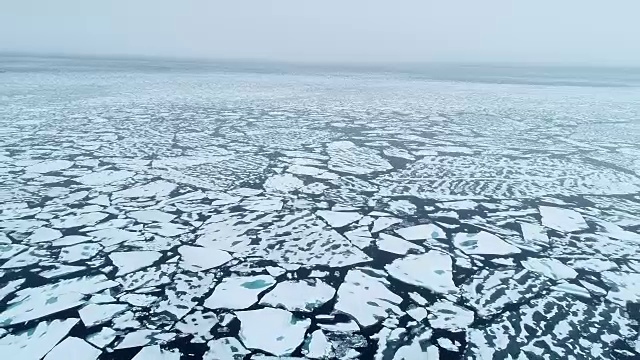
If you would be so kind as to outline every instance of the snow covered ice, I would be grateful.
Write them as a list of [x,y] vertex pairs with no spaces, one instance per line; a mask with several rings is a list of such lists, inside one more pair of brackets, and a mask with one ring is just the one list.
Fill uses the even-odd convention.
[[640,94],[635,87],[563,85],[539,79],[512,84],[466,79],[431,81],[430,76],[301,68],[296,72],[242,69],[230,71],[214,66],[151,60],[148,67],[125,59],[117,67],[91,59],[60,60],[19,58],[9,61],[0,55],[0,354],[12,359],[55,360],[70,357],[95,360],[200,359],[495,359],[640,359],[638,329],[640,296]]

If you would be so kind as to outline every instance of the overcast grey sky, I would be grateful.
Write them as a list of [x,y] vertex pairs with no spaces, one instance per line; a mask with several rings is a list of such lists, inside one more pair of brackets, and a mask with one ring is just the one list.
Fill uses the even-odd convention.
[[127,55],[261,59],[322,62],[486,61],[640,65],[640,0],[316,0],[226,0],[0,0],[0,51]]

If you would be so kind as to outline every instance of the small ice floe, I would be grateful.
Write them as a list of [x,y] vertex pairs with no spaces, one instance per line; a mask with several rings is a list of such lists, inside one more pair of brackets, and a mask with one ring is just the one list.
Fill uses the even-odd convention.
[[272,277],[268,275],[258,275],[256,276],[237,276],[224,278],[215,288],[211,296],[204,301],[204,306],[210,309],[217,309],[221,308],[230,309],[245,309],[255,304],[258,300],[258,295],[276,284],[276,280]]
[[186,335],[192,335],[195,337],[190,341],[193,343],[204,343],[210,340],[214,337],[211,333],[211,329],[219,323],[218,317],[213,312],[207,312],[197,311],[187,315],[175,325],[175,329]]
[[276,356],[283,356],[290,355],[303,342],[305,334],[312,322],[308,319],[300,319],[290,312],[282,309],[264,308],[263,309],[235,312],[241,324],[239,335],[241,341],[247,348],[265,351]]
[[417,286],[428,289],[434,292],[444,294],[458,294],[458,289],[453,282],[452,273],[452,260],[450,256],[438,251],[433,250],[424,254],[414,255],[409,255],[403,258],[396,260],[384,267],[387,273],[394,278],[410,285]]
[[113,263],[118,269],[117,275],[119,276],[124,275],[149,266],[158,260],[162,256],[158,251],[129,251],[127,252],[111,252],[108,257],[109,257]]
[[283,207],[284,204],[282,198],[253,198],[249,199],[246,199],[239,205],[248,210],[255,211],[260,211],[269,212],[280,211]]
[[173,220],[177,216],[158,210],[153,209],[151,210],[143,210],[133,211],[128,214],[128,216],[134,219],[139,222],[144,223],[156,223],[154,222],[163,223],[167,223]]
[[338,141],[327,144],[327,152],[330,157],[328,164],[328,168],[334,171],[357,175],[365,175],[371,173],[389,170],[393,168],[390,163],[379,155],[378,151],[363,147],[359,147],[349,141]]
[[226,263],[232,259],[231,255],[225,251],[211,248],[190,246],[188,245],[183,245],[177,249],[181,256],[180,263],[180,267],[192,271],[202,271],[218,267]]
[[413,226],[394,230],[397,234],[406,240],[413,241],[425,240],[430,239],[446,239],[446,234],[441,228],[434,224],[422,224]]
[[29,243],[33,244],[52,241],[62,237],[62,233],[58,230],[44,227],[43,228],[39,228],[34,231],[25,241]]
[[478,203],[472,200],[461,200],[459,201],[454,201],[438,203],[437,202],[436,206],[443,209],[462,210],[473,210],[478,207]]
[[101,324],[105,322],[109,321],[117,315],[127,310],[129,306],[125,304],[88,304],[78,311],[78,312],[83,323],[87,328]]
[[334,357],[333,349],[331,344],[322,330],[318,329],[313,332],[309,336],[305,341],[302,347],[302,353],[306,358],[313,359],[329,359]]
[[58,260],[64,263],[71,263],[83,260],[88,260],[92,258],[98,254],[102,250],[102,246],[100,244],[92,243],[82,243],[62,248],[59,255]]
[[29,360],[40,360],[64,338],[74,326],[78,323],[79,319],[71,318],[62,320],[53,320],[49,322],[40,322],[33,327],[19,332],[15,334],[8,334],[0,339],[0,354],[4,354],[8,356],[12,359]]
[[578,285],[563,281],[550,288],[551,289],[585,298],[590,298],[590,292],[585,288]]
[[123,170],[103,170],[94,172],[93,172],[76,178],[73,180],[85,185],[96,186],[101,186],[117,182],[122,181],[131,177],[136,174],[134,172]]
[[515,303],[521,303],[536,296],[541,290],[549,285],[549,280],[541,275],[525,270],[516,270],[514,269],[502,270],[485,269],[476,274],[466,283],[462,287],[464,298],[468,300],[468,305],[474,308],[480,317],[486,318],[498,313],[507,305]]
[[33,173],[42,174],[64,170],[69,168],[74,165],[74,162],[66,160],[48,160],[26,167],[25,170],[26,173]]
[[80,338],[74,337],[68,337],[56,346],[45,356],[43,360],[68,360],[71,353],[73,358],[73,359],[84,360],[95,360],[101,355],[101,351]]
[[399,215],[413,215],[417,210],[416,206],[408,200],[392,200],[394,201],[389,201],[388,206],[388,210],[394,214]]
[[432,328],[439,329],[443,329],[454,332],[464,331],[474,322],[474,312],[445,300],[441,300],[430,306],[428,308],[429,315],[428,316],[429,322]]
[[159,345],[151,345],[153,346],[148,346],[141,349],[132,360],[180,360],[181,356],[179,350],[165,350],[161,349]]
[[626,306],[627,303],[636,303],[640,302],[640,274],[636,273],[615,272],[611,271],[605,271],[600,274],[603,281],[610,289],[607,296],[607,299],[622,306]]
[[438,346],[446,350],[454,352],[458,352],[461,345],[458,341],[452,342],[450,339],[446,338],[438,338],[437,340]]
[[170,333],[164,333],[159,330],[152,330],[144,329],[128,333],[122,340],[115,348],[116,350],[121,349],[125,349],[144,346],[164,343],[174,338],[176,334]]
[[371,231],[372,233],[376,233],[381,231],[391,226],[402,222],[402,220],[400,219],[389,217],[379,217],[373,221],[373,226]]
[[403,149],[397,148],[385,148],[383,151],[384,155],[388,156],[389,157],[399,158],[412,161],[416,158],[407,151]]
[[401,315],[404,313],[397,306],[402,302],[402,298],[389,290],[390,283],[385,279],[386,275],[381,271],[368,268],[357,268],[349,271],[339,288],[337,294],[337,299],[334,309],[339,312],[344,313],[352,317],[363,327],[368,327],[377,324],[392,314]]
[[602,289],[602,288],[584,280],[579,280],[579,283],[585,288],[592,294],[598,296],[606,296],[607,294],[607,290]]
[[129,243],[144,239],[139,233],[116,228],[109,228],[107,229],[102,229],[87,233],[103,246],[107,247],[127,242]]
[[409,343],[399,348],[391,360],[411,360],[415,359],[434,360],[440,360],[438,347],[430,343],[430,339],[432,335],[431,329],[428,329],[417,336]]
[[96,224],[106,218],[109,214],[101,212],[90,212],[71,216],[67,216],[61,219],[52,219],[51,223],[54,228],[64,229],[69,228],[81,227],[92,226]]
[[280,307],[290,311],[310,312],[321,306],[333,298],[336,292],[331,286],[320,280],[314,279],[309,280],[289,281],[280,282],[270,291],[262,297],[259,304],[274,307]]
[[533,250],[540,250],[540,247],[546,247],[550,245],[550,240],[545,229],[540,225],[523,222],[519,223],[522,234],[523,239],[525,244],[531,244],[530,248]]
[[540,206],[539,208],[542,219],[542,225],[561,232],[574,232],[588,229],[589,228],[586,222],[580,213],[570,209],[545,206]]
[[331,227],[336,228],[340,228],[350,224],[359,220],[362,218],[362,215],[356,212],[346,212],[334,211],[320,210],[315,213],[328,223]]
[[104,327],[98,332],[90,334],[86,337],[86,341],[97,347],[102,349],[111,344],[116,338],[118,333],[112,329],[108,327]]
[[212,340],[207,343],[208,349],[204,355],[202,360],[220,360],[224,359],[229,360],[243,360],[250,352],[244,347],[240,341],[233,337],[225,337],[218,339]]
[[168,237],[172,237],[180,235],[185,233],[189,231],[189,228],[183,225],[174,223],[153,223],[145,226],[145,230],[161,236]]
[[409,308],[406,312],[409,316],[419,322],[427,318],[428,314],[427,310],[423,307],[414,307],[416,306]]
[[265,190],[270,193],[291,193],[303,187],[304,185],[303,181],[294,176],[290,174],[286,174],[282,175],[274,175],[268,178],[263,185]]
[[345,232],[344,235],[353,245],[361,249],[363,249],[371,245],[374,239],[371,236],[371,234],[366,226],[362,226],[353,230]]
[[573,279],[578,275],[576,271],[558,260],[549,258],[530,258],[521,262],[524,268],[555,280],[564,279]]
[[458,233],[454,235],[453,242],[455,247],[470,255],[504,255],[517,254],[521,252],[519,248],[506,242],[495,235],[484,231],[477,233]]
[[163,180],[159,180],[154,182],[138,186],[133,187],[113,193],[112,197],[115,198],[152,198],[150,197],[162,198],[166,197],[173,191],[177,188],[177,185]]
[[405,255],[409,253],[421,253],[426,251],[421,247],[410,242],[394,236],[386,234],[380,234],[378,239],[376,241],[376,245],[380,250],[391,253],[401,255]]

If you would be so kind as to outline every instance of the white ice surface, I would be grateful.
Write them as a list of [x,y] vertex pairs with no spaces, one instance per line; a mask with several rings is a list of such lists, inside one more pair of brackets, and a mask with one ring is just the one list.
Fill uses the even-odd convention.
[[540,206],[539,208],[542,219],[542,224],[547,227],[562,232],[573,232],[588,229],[588,225],[580,213],[570,209],[545,206]]
[[215,288],[211,296],[204,301],[204,306],[211,309],[217,309],[221,308],[232,309],[244,309],[249,307],[258,301],[258,295],[262,292],[273,286],[276,282],[274,278],[268,275],[258,275],[256,276],[248,276],[228,277],[223,279]]
[[383,233],[379,235],[379,237],[376,241],[376,245],[380,250],[391,253],[399,255],[405,255],[411,252],[414,253],[418,253],[425,252],[424,248],[421,247],[415,244],[397,237]]
[[160,253],[156,251],[130,251],[126,252],[113,252],[109,254],[109,257],[113,263],[118,269],[117,275],[119,276],[133,272],[140,269],[151,265],[161,257]]
[[394,230],[397,234],[406,240],[413,241],[432,239],[446,239],[446,234],[441,228],[434,224],[423,224]]
[[573,279],[578,275],[576,271],[558,260],[549,258],[530,258],[521,262],[525,269],[535,272],[555,280],[564,279]]
[[413,255],[409,255],[403,258],[395,260],[392,263],[385,266],[385,270],[394,278],[407,284],[425,288],[437,293],[448,294],[458,294],[458,289],[453,282],[452,273],[452,260],[450,256],[435,250],[431,250],[425,254]]
[[283,308],[290,311],[312,312],[315,308],[323,305],[334,297],[336,290],[329,285],[322,281],[317,279],[312,279],[308,280],[302,280],[284,281],[279,283],[270,291],[261,298],[260,304],[276,308]]
[[251,353],[235,338],[231,337],[226,337],[224,338],[216,339],[208,342],[207,344],[209,349],[203,356],[203,360],[242,360],[247,355]]
[[218,267],[226,263],[232,259],[231,255],[225,251],[211,248],[210,248],[184,245],[177,249],[181,256],[180,265],[184,269],[192,271],[202,271]]
[[263,309],[247,311],[239,311],[235,313],[241,323],[239,335],[240,339],[247,348],[254,349],[258,349],[277,356],[289,355],[303,342],[306,331],[312,322],[308,319],[303,320],[295,317],[291,312],[282,309],[264,308]]
[[44,358],[44,360],[66,360],[71,357],[75,360],[95,360],[101,355],[101,351],[80,338],[74,337],[68,337],[52,349]]
[[520,253],[522,251],[515,246],[510,244],[493,234],[483,231],[476,233],[459,233],[455,234],[453,241],[454,246],[466,253],[470,255],[507,255]]
[[362,217],[362,215],[356,212],[343,212],[323,210],[320,210],[315,213],[327,222],[331,227],[335,228],[339,228],[360,220]]
[[463,331],[471,325],[474,320],[474,312],[445,300],[441,300],[428,307],[429,316],[428,317],[431,327],[438,329],[445,329],[454,332]]
[[16,334],[10,334],[0,338],[0,354],[5,354],[2,356],[9,356],[7,359],[24,360],[40,360],[57,344],[65,337],[74,326],[78,323],[79,319],[70,318],[63,320],[54,320],[50,322],[41,322],[29,329],[20,332]]

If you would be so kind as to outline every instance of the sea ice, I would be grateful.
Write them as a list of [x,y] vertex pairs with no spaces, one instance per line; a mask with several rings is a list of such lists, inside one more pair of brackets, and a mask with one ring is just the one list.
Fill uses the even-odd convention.
[[362,327],[368,327],[376,324],[392,314],[401,315],[404,313],[397,307],[403,299],[388,289],[390,284],[385,278],[385,274],[380,271],[368,268],[356,268],[348,272],[338,290],[336,303],[334,307],[335,310],[349,315],[355,319]]
[[278,283],[274,288],[262,297],[260,304],[277,308],[280,307],[290,311],[310,312],[321,306],[333,298],[336,292],[335,289],[324,282],[316,279],[309,280],[287,281]]
[[280,309],[266,308],[262,309],[236,312],[236,315],[240,321],[241,325],[239,335],[240,339],[247,348],[261,350],[272,354],[276,356],[282,356],[289,355],[303,342],[305,334],[312,322],[308,319],[300,319],[288,311]]
[[400,255],[405,255],[409,253],[420,253],[426,251],[421,247],[416,245],[410,242],[394,236],[386,234],[380,234],[378,239],[376,241],[376,245],[379,249],[383,251]]
[[521,262],[525,269],[538,273],[554,280],[565,279],[573,279],[578,275],[576,271],[558,260],[549,258],[530,258]]
[[406,240],[413,241],[432,239],[446,239],[446,234],[441,228],[434,224],[422,224],[405,228],[397,229],[396,228],[395,232]]
[[69,359],[71,353],[73,358],[73,359],[82,360],[96,360],[101,353],[101,351],[80,338],[74,337],[68,337],[56,346],[45,356],[43,360],[64,360]]
[[569,209],[545,206],[540,206],[539,208],[542,219],[542,224],[547,227],[562,232],[574,232],[588,229],[588,226],[581,214],[573,210]]
[[331,227],[336,228],[340,228],[357,221],[361,219],[362,215],[358,213],[352,212],[342,212],[334,211],[320,210],[315,213],[325,220]]
[[226,263],[232,259],[232,256],[228,253],[222,250],[184,245],[177,249],[181,256],[180,266],[185,269],[192,271],[202,271],[218,267]]
[[30,360],[40,360],[65,337],[74,326],[78,323],[79,319],[71,318],[62,320],[53,320],[49,322],[40,322],[32,328],[21,331],[16,334],[10,334],[0,338],[0,354],[9,355],[11,359]]
[[276,282],[274,278],[268,275],[259,275],[255,276],[248,276],[228,277],[223,279],[215,288],[211,296],[204,301],[204,306],[210,309],[217,309],[221,308],[232,309],[245,309],[251,306],[258,301],[258,295],[273,286]]
[[119,276],[124,275],[149,266],[151,265],[161,257],[161,253],[154,251],[131,251],[127,252],[113,252],[109,254],[109,257],[113,263],[118,269],[117,275]]
[[452,260],[450,256],[435,250],[432,250],[424,254],[410,255],[396,260],[385,266],[385,270],[394,278],[407,284],[425,288],[437,293],[446,294],[458,294],[458,289],[453,282],[452,273]]
[[453,241],[454,246],[458,248],[467,254],[472,255],[507,255],[521,253],[520,249],[506,242],[495,235],[484,231],[477,233],[459,233],[455,234]]
[[445,300],[441,300],[428,307],[429,316],[428,314],[429,324],[436,329],[443,329],[454,332],[464,331],[474,322],[474,312]]
[[203,360],[242,360],[250,353],[236,338],[230,337],[223,338],[212,340],[207,343],[209,350],[203,355]]

